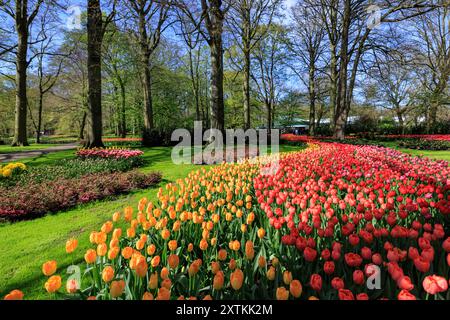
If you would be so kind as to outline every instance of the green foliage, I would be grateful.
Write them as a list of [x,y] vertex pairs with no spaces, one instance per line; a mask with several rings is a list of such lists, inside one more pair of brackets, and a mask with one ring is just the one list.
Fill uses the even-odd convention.
[[59,160],[52,164],[34,167],[31,167],[27,170],[13,176],[9,179],[0,180],[0,187],[9,187],[17,185],[25,186],[31,184],[42,183],[48,181],[53,181],[60,178],[70,179],[82,177],[87,174],[96,173],[101,173],[124,172],[143,165],[143,159],[139,157],[135,157],[127,159],[81,159]]

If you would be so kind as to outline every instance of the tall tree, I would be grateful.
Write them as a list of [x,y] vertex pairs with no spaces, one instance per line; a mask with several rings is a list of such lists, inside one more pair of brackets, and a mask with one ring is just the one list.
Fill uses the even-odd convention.
[[[309,103],[309,134],[315,136],[316,120],[316,100],[318,100],[318,86],[320,66],[318,64],[321,57],[324,52],[324,46],[325,30],[320,22],[320,18],[317,13],[313,8],[309,0],[301,2],[297,3],[292,9],[292,21],[293,19],[292,32],[293,36],[289,42],[289,47],[295,58],[299,60],[300,64],[296,63],[290,64],[291,68],[308,89]],[[307,75],[305,78],[305,72]]]
[[233,35],[237,38],[237,44],[242,53],[242,58],[243,84],[242,88],[243,96],[244,122],[244,128],[247,129],[251,127],[250,83],[251,73],[251,54],[260,40],[264,37],[264,33],[260,30],[269,30],[266,28],[260,28],[262,24],[270,25],[274,16],[282,1],[280,0],[237,0],[231,2],[231,9],[227,20]]
[[448,93],[450,74],[450,3],[440,0],[441,6],[429,14],[419,16],[415,25],[418,38],[416,42],[420,52],[417,57],[416,63],[419,68],[424,66],[426,70],[421,78],[424,86],[427,88],[427,119],[426,128],[429,133],[434,129],[437,123],[437,118],[439,107],[450,100]]
[[28,53],[30,38],[30,29],[33,22],[44,4],[44,0],[37,0],[33,1],[23,0],[15,0],[15,6],[9,1],[3,4],[0,9],[14,20],[16,35],[17,33],[17,40],[15,44],[6,48],[2,45],[2,53],[6,53],[15,50],[15,60],[16,74],[15,78],[16,90],[15,115],[15,120],[14,137],[12,142],[12,146],[28,146],[27,135],[27,110],[28,106],[27,95],[27,71],[29,63],[28,57]]
[[141,79],[142,83],[142,89],[144,97],[144,130],[154,129],[154,120],[152,98],[151,62],[151,57],[160,42],[162,32],[170,25],[167,22],[171,1],[141,0],[128,0],[132,13],[132,17],[138,30],[135,34],[139,44],[140,55],[140,59],[142,71]]
[[256,47],[254,58],[255,68],[251,75],[256,85],[259,99],[263,102],[266,113],[266,126],[269,133],[273,127],[276,104],[280,94],[282,84],[285,80],[284,70],[283,72],[284,62],[287,58],[286,37],[286,31],[284,27],[280,25],[272,24],[264,27],[269,29]]
[[224,96],[223,84],[224,76],[223,53],[223,27],[225,16],[231,6],[225,4],[225,1],[219,0],[201,0],[199,6],[196,1],[184,0],[177,2],[178,8],[187,16],[208,44],[210,48],[211,77],[210,84],[210,124],[211,128],[223,131],[225,127]]
[[102,59],[102,45],[105,32],[108,25],[114,17],[116,12],[116,1],[114,0],[110,14],[104,19],[100,3],[100,0],[88,0],[87,7],[87,36],[88,40],[87,51],[88,55],[87,59],[88,73],[88,101],[87,124],[87,135],[84,146],[88,148],[103,147],[102,136]]

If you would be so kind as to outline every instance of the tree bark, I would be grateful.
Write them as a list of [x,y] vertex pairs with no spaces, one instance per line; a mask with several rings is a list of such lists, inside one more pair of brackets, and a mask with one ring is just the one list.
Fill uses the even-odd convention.
[[345,127],[347,120],[348,113],[347,106],[347,75],[349,59],[348,54],[349,32],[351,15],[350,0],[345,0],[342,31],[341,35],[340,62],[339,77],[337,94],[336,107],[336,111],[334,120],[335,124],[334,134],[334,138],[341,140],[343,140],[345,135]]
[[126,94],[125,85],[121,78],[119,77],[120,94],[121,98],[120,114],[119,127],[119,135],[123,138],[125,138],[127,134],[126,115]]
[[222,25],[223,21],[216,17],[215,30],[213,32],[210,46],[211,62],[211,85],[210,108],[210,123],[212,129],[217,129],[224,132],[224,108],[223,85],[223,60],[222,37]]
[[86,111],[83,113],[82,120],[80,126],[79,136],[79,140],[84,140],[85,136],[84,135],[85,128],[87,116],[87,112]]
[[246,130],[250,128],[251,126],[250,93],[250,51],[248,50],[244,50],[244,72],[243,87],[244,109],[244,129]]
[[38,145],[41,141],[40,139],[41,137],[42,117],[43,111],[43,95],[42,88],[40,88],[39,98],[38,107],[38,120],[36,134],[36,142]]
[[315,65],[314,56],[310,56],[309,75],[309,91],[310,108],[309,121],[309,135],[314,137],[315,133],[315,119],[316,115],[315,104],[316,95],[315,88]]
[[28,17],[27,12],[28,4],[28,0],[23,0],[21,1],[16,1],[16,29],[18,36],[18,40],[16,60],[16,91],[15,114],[15,122],[14,137],[12,142],[12,146],[28,146],[27,135],[27,107],[28,103],[27,98],[27,62],[28,40],[29,31],[28,30]]
[[99,0],[88,0],[88,8],[87,12],[88,18],[87,28],[88,38],[88,105],[87,132],[87,139],[85,145],[86,148],[104,147],[102,140],[102,86],[101,63],[101,55],[103,36],[103,18]]

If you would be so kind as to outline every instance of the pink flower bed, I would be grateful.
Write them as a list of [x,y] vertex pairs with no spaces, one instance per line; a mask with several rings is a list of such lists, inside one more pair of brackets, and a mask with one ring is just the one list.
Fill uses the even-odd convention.
[[107,149],[103,149],[97,148],[99,149],[81,149],[77,151],[77,156],[83,158],[106,158],[127,159],[143,155],[143,152],[139,150],[121,149],[115,148]]

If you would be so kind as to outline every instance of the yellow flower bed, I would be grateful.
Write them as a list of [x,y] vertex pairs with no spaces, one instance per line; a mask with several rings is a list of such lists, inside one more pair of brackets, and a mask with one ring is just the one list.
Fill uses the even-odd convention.
[[21,171],[25,171],[27,169],[24,163],[10,163],[4,166],[0,166],[0,177],[7,178],[11,177],[13,174]]

